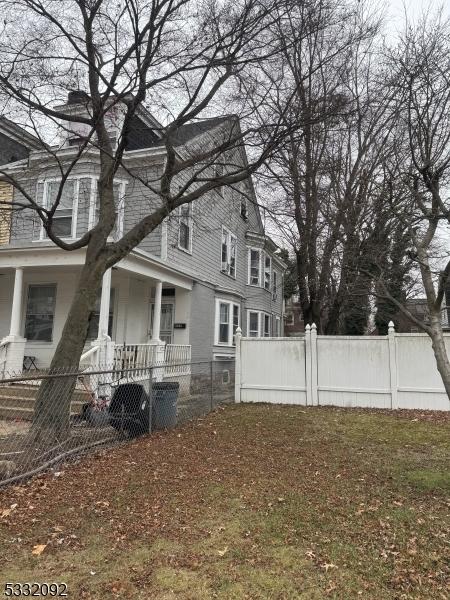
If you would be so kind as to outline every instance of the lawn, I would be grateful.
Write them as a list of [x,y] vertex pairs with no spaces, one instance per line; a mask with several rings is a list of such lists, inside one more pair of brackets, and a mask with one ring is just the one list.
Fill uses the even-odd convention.
[[67,582],[70,599],[251,599],[400,599],[405,598],[448,599],[449,568],[450,416],[443,414],[405,412],[393,413],[359,410],[243,405],[227,407],[169,433],[159,433],[108,451],[102,451],[21,485],[0,491],[0,516],[1,594],[5,581]]

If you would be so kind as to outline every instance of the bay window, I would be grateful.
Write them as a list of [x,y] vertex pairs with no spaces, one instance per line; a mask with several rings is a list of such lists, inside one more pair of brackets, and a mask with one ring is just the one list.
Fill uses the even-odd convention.
[[256,286],[260,286],[261,250],[257,249],[250,248],[249,251],[249,285]]
[[278,284],[277,279],[278,279],[277,275],[277,271],[273,270],[272,275],[272,297],[273,301],[276,301],[278,292],[277,288]]
[[248,326],[247,328],[249,337],[259,337],[259,321],[260,313],[256,311],[248,311]]
[[236,236],[232,234],[229,230],[222,226],[221,262],[221,271],[226,274],[234,278],[236,277],[236,251],[237,241]]
[[240,306],[234,302],[220,299],[216,299],[216,316],[215,339],[215,345],[222,345],[233,346],[235,343],[235,337],[236,331],[240,324]]
[[271,259],[270,255],[264,254],[264,287],[266,290],[270,290],[271,282]]
[[270,314],[261,311],[251,310],[247,310],[247,333],[248,337],[270,337],[271,333],[271,318]]
[[39,341],[52,342],[56,295],[56,284],[50,284],[48,285],[30,285],[28,289],[27,305],[26,309],[24,337],[30,341]]
[[[113,186],[113,191],[114,203],[116,211],[116,221],[110,235],[113,239],[117,240],[121,238],[123,234],[124,201],[125,189],[125,182],[114,181]],[[93,183],[94,187],[93,193],[94,197],[93,208],[93,215],[91,216],[90,229],[98,223],[100,210],[100,206],[98,188],[98,181],[95,179]]]
[[[76,199],[78,192],[78,180],[73,179],[69,179],[65,181],[62,189],[58,204],[53,216],[51,230],[54,235],[63,238],[70,238],[75,237],[76,225],[74,217],[76,210]],[[51,209],[55,203],[61,186],[61,181],[49,181],[45,182],[44,191],[44,205],[46,209]],[[42,228],[41,237],[46,238],[47,234],[44,228]]]

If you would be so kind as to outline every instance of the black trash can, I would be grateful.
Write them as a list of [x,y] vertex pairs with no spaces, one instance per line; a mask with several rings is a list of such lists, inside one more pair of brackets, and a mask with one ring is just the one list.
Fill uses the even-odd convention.
[[158,382],[153,384],[152,389],[152,429],[158,430],[174,428],[177,423],[177,402],[179,390],[179,382]]
[[149,415],[150,411],[149,398],[142,385],[129,383],[119,385],[115,391],[109,407],[109,421],[112,426],[119,431],[125,431],[132,437],[138,436],[149,431]]

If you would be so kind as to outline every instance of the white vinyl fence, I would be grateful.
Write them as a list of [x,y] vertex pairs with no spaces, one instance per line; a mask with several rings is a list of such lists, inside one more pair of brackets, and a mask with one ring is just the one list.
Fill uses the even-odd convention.
[[[397,334],[392,325],[387,336],[317,336],[315,324],[300,338],[242,338],[239,331],[236,336],[236,402],[264,402],[284,404],[317,405],[330,405],[346,407],[364,407],[398,409],[450,410],[450,404],[437,369],[429,337],[425,334]],[[450,352],[450,333],[446,337],[447,348]]]

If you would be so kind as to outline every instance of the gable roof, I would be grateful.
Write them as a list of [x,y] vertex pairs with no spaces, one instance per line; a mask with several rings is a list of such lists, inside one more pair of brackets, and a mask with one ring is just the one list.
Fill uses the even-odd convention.
[[29,149],[42,149],[43,143],[35,136],[31,134],[26,130],[12,121],[3,116],[0,116],[0,133]]

